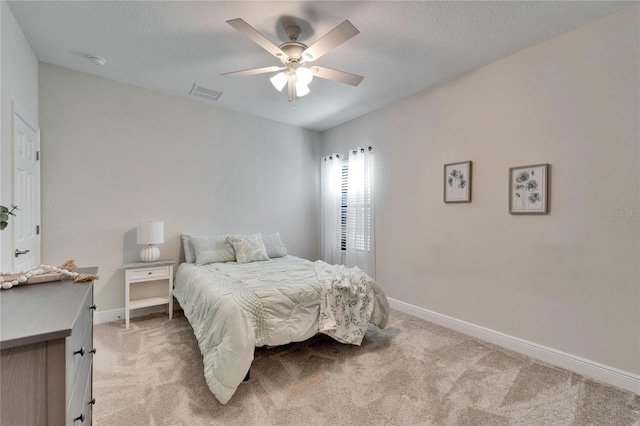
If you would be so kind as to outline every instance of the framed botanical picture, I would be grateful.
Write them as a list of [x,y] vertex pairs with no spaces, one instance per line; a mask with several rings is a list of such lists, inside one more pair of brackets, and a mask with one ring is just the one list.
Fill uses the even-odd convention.
[[453,163],[444,165],[444,203],[460,203],[471,202],[471,185],[472,161],[467,161],[465,162]]
[[513,167],[509,169],[509,214],[547,214],[549,211],[549,180],[548,178],[550,165],[546,163],[534,165],[518,167]]

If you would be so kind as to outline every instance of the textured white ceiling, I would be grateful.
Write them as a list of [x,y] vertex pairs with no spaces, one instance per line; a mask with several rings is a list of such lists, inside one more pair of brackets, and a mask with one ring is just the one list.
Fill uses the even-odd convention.
[[[224,93],[214,105],[306,128],[322,131],[562,33],[629,6],[634,2],[598,1],[579,2],[565,1],[365,1],[303,1],[293,2],[195,1],[10,1],[9,5],[37,57],[40,61],[195,100],[189,93],[194,83]],[[281,62],[224,22],[234,18],[242,18],[277,45],[287,40],[282,24],[283,20],[292,19],[303,29],[299,41],[309,45],[347,18],[360,30],[360,34],[319,59],[314,64],[365,76],[358,88],[317,78],[310,85],[311,93],[298,100],[294,113],[284,93],[277,92],[269,82],[269,74],[240,77],[220,76],[225,72],[275,65]],[[107,59],[106,66],[97,67],[87,60],[91,53]]]

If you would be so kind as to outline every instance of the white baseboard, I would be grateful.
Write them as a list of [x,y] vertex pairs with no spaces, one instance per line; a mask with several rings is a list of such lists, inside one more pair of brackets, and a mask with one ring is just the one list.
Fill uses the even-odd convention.
[[[116,321],[120,320],[124,321],[125,317],[125,309],[123,308],[111,310],[101,311],[95,312],[94,317],[94,324],[98,324]],[[167,312],[167,305],[159,305],[155,306],[140,308],[136,308],[135,310],[131,310],[131,318],[139,317],[153,313],[160,312]]]
[[635,393],[640,395],[640,375],[635,374],[621,370],[570,354],[521,339],[441,314],[394,299],[389,298],[389,304],[394,309],[474,337],[568,370]]

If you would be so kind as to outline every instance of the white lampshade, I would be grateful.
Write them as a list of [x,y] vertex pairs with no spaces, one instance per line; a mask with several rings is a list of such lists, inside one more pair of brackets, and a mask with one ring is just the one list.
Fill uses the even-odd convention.
[[296,69],[296,77],[297,81],[305,85],[307,85],[311,82],[313,78],[313,74],[311,70],[312,69],[301,67],[300,67]]
[[137,229],[137,244],[158,244],[164,242],[164,223],[160,221],[148,221],[144,222],[138,222]]
[[288,79],[288,76],[283,72],[281,72],[270,78],[270,80],[272,84],[278,91],[282,91],[282,90],[287,83]]
[[163,222],[157,221],[148,221],[146,222],[138,222],[137,229],[137,244],[146,245],[140,252],[140,258],[142,262],[153,262],[159,259],[160,255],[159,249],[155,244],[164,243],[164,226]]
[[299,81],[297,81],[295,85],[296,91],[296,96],[301,97],[306,95],[311,92],[307,85]]

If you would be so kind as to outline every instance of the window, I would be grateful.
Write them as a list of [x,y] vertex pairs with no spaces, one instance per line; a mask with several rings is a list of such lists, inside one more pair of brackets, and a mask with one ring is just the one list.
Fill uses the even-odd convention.
[[354,149],[350,151],[348,160],[342,160],[337,153],[323,158],[322,169],[322,208],[323,246],[324,260],[331,263],[343,263],[349,266],[358,266],[370,275],[374,276],[375,245],[374,230],[373,164],[374,156],[371,147]]

